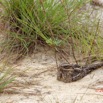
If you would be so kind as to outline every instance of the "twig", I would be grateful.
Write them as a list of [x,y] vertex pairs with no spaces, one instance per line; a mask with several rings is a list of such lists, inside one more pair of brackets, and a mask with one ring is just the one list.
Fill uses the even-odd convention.
[[90,58],[91,52],[93,48],[94,44],[94,42],[96,38],[98,31],[99,27],[100,19],[99,19],[96,30],[96,33],[94,34],[94,38],[91,45],[90,50],[88,53],[88,57],[86,61],[85,65],[87,65]]
[[[96,95],[103,96],[102,94],[98,94],[90,93],[86,93],[84,94],[86,95]],[[85,93],[78,93],[76,94],[83,94]]]
[[[78,60],[77,62],[74,50],[74,44],[72,36],[71,37],[71,41],[72,43],[71,44],[73,57],[76,63],[77,64],[78,64]],[[70,14],[69,16],[68,11],[68,10],[65,6],[64,1],[61,0],[61,2],[63,5],[67,13],[68,19],[70,21]],[[71,23],[69,21],[69,25]],[[73,10],[74,11],[77,7]],[[71,14],[73,12],[69,13]],[[71,26],[72,25],[70,25],[67,26]],[[68,28],[69,28],[70,27],[68,27]]]
[[37,77],[44,73],[49,71],[53,71],[51,68],[49,69],[47,69],[41,72],[33,74],[30,78],[35,77]]
[[77,65],[78,63],[78,62],[75,55],[74,48],[74,44],[72,36],[71,38],[72,45],[71,48],[72,46],[72,51],[73,57],[76,63]]
[[[69,65],[70,63],[69,62],[63,54],[56,48],[57,51],[60,52],[61,55],[60,55]],[[65,53],[66,55],[65,51],[61,50]]]
[[58,64],[57,58],[56,47],[55,50],[55,57],[57,69],[59,67]]

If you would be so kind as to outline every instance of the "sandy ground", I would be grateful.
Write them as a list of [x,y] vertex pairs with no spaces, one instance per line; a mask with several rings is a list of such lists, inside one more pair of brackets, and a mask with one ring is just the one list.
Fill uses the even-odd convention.
[[16,64],[13,65],[14,70],[14,74],[18,76],[17,77],[15,81],[11,86],[6,89],[5,90],[3,94],[0,94],[0,103],[103,103],[103,68],[98,69],[82,79],[76,82],[70,83],[65,83],[58,81],[57,82],[56,75],[57,71],[56,70],[56,64],[54,54],[54,52],[48,48],[47,51],[41,52],[43,49],[35,51],[35,52],[32,56],[28,57],[28,56],[24,59]]
[[[15,64],[13,64],[14,71],[13,71],[15,76],[16,75],[17,77],[15,81],[6,89],[5,89],[4,93],[1,93],[0,96],[0,103],[103,103],[103,68],[101,68],[93,72],[82,79],[76,82],[70,83],[64,83],[57,80],[56,60],[55,61],[54,51],[49,48],[44,49],[39,47],[39,49],[37,48],[33,54],[33,55],[25,57],[26,58],[22,60]],[[98,12],[97,10],[96,8],[96,12]]]

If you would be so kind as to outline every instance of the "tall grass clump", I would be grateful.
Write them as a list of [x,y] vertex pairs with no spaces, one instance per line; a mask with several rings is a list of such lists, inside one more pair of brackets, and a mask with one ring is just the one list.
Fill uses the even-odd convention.
[[[3,44],[7,44],[6,49],[10,50],[11,51],[18,51],[18,53],[27,53],[35,48],[35,45],[38,45],[38,43],[45,43],[49,45],[55,46],[59,46],[65,44],[65,45],[70,43],[71,45],[74,49],[82,51],[88,54],[88,50],[89,52],[92,44],[94,44],[92,42],[94,38],[97,26],[94,30],[94,26],[96,26],[96,22],[89,19],[90,16],[89,13],[85,12],[82,10],[85,5],[90,0],[84,1],[86,0],[3,0],[3,4],[5,12],[4,13],[4,17],[7,22],[9,28],[7,34],[6,43]],[[96,46],[93,46],[92,49],[94,53],[95,47]],[[102,43],[100,42],[99,42],[100,44]]]
[[4,92],[3,91],[13,80],[14,82],[14,76],[12,76],[12,69],[10,68],[7,69],[5,66],[0,66],[0,92]]
[[[62,27],[63,23],[66,19],[66,17],[67,17],[64,9],[62,5],[59,3],[53,0],[45,0],[44,2],[41,0],[13,0],[7,1],[5,0],[5,6],[6,16],[9,24],[10,30],[10,31],[8,34],[8,41],[11,49],[17,48],[22,52],[27,52],[35,47],[35,45],[37,42],[37,40],[40,40],[50,44],[52,44],[53,40],[53,39],[56,35],[64,33],[63,32]],[[11,48],[12,47],[14,48]]]

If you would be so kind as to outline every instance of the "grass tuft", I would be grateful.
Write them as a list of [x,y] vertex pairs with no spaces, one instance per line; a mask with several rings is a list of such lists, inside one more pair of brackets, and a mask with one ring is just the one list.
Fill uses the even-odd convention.
[[6,69],[8,68],[5,69],[2,65],[0,68],[0,92],[4,92],[3,91],[13,80],[14,82],[14,76],[12,76],[12,69],[10,68]]
[[[14,51],[21,55],[23,54],[27,54],[29,52],[34,50],[36,45],[40,43],[46,44],[53,47],[58,47],[58,46],[70,44],[73,50],[79,51],[80,53],[84,53],[88,55],[88,54],[91,50],[91,53],[96,53],[99,47],[100,49],[102,44],[102,39],[98,34],[99,28],[97,31],[98,21],[94,20],[90,20],[91,15],[90,11],[88,14],[88,11],[84,11],[83,8],[85,7],[86,3],[90,2],[90,0],[85,1],[83,0],[59,0],[61,1],[55,0],[3,0],[3,5],[5,10],[4,17],[8,24],[9,29],[7,35],[6,42],[3,44],[8,44],[5,46],[8,52],[8,50],[14,52]],[[97,39],[95,44],[93,44],[95,33],[97,33],[96,36]],[[91,49],[91,45],[93,45],[92,50],[89,49]],[[98,52],[102,52],[101,48]]]

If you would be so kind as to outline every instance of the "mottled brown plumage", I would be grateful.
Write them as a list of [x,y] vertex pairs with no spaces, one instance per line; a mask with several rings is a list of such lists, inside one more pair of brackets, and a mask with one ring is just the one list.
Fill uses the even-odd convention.
[[58,70],[57,75],[57,80],[67,83],[73,82],[83,78],[84,77],[91,72],[103,66],[103,62],[96,62],[98,63],[94,63],[86,66],[81,67],[81,66],[74,64],[76,65],[64,64],[60,65],[57,70]]

